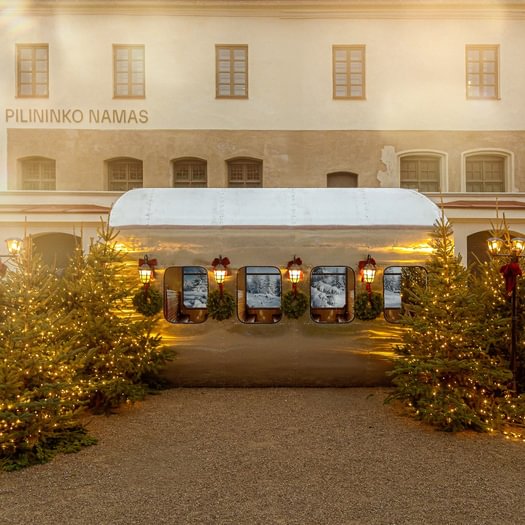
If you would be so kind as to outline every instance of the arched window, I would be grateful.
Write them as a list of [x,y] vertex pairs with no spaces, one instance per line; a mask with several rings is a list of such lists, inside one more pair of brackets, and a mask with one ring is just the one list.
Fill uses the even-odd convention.
[[143,164],[141,160],[130,158],[120,158],[107,161],[108,173],[108,191],[127,191],[134,188],[143,188]]
[[486,153],[488,154],[477,154],[466,157],[465,164],[465,190],[468,192],[506,192],[506,157],[502,155]]
[[186,158],[173,161],[173,187],[181,188],[184,187],[207,187],[207,162],[204,160],[196,158]]
[[56,190],[56,164],[55,160],[42,157],[33,157],[24,159],[20,160],[21,170],[21,182],[22,190]]
[[354,188],[358,187],[358,176],[356,173],[348,172],[336,172],[327,174],[327,188]]
[[227,161],[228,169],[228,187],[233,188],[259,188],[263,186],[262,175],[262,161],[257,159],[245,158],[238,158]]
[[414,189],[423,192],[437,192],[441,191],[441,159],[438,155],[420,154],[415,155],[413,154],[400,157],[400,188]]

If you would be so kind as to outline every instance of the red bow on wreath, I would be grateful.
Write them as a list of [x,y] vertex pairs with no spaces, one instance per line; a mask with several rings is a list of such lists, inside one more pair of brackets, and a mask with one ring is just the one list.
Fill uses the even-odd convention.
[[500,268],[500,273],[502,273],[505,280],[507,294],[509,297],[512,293],[516,285],[517,277],[522,275],[522,271],[518,262],[512,262],[504,265]]
[[221,265],[225,267],[226,268],[230,263],[230,261],[228,257],[224,257],[220,256],[219,257],[214,259],[211,264],[212,267],[215,268],[219,265]]
[[295,257],[290,261],[287,264],[287,269],[289,270],[293,265],[300,266],[302,265],[302,261],[300,257],[293,256]]

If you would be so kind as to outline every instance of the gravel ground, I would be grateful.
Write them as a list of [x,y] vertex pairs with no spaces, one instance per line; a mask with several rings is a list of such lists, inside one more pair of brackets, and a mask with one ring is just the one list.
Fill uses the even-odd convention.
[[58,456],[52,463],[12,473],[0,473],[0,524],[9,524],[236,524],[525,524],[525,443],[507,441],[500,437],[467,433],[455,435],[438,432],[403,416],[398,408],[382,404],[388,389],[177,389],[166,391],[112,417],[94,417],[88,426],[100,443],[77,454]]

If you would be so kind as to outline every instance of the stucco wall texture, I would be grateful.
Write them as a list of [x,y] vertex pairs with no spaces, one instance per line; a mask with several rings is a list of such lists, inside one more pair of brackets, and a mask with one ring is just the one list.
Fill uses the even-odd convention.
[[[21,173],[19,160],[36,155],[56,160],[57,190],[107,190],[107,161],[119,157],[130,157],[143,161],[144,187],[172,187],[172,160],[194,157],[207,161],[208,187],[225,187],[227,183],[227,160],[239,157],[247,157],[263,160],[263,187],[325,187],[328,173],[344,171],[358,174],[358,187],[399,186],[399,156],[412,153],[428,153],[442,156],[443,191],[461,192],[464,175],[464,156],[473,153],[499,153],[506,156],[509,174],[507,191],[525,191],[525,131],[284,131],[262,130],[108,130],[9,129],[7,145],[8,167],[8,189],[19,189]],[[390,151],[391,166],[385,165],[385,148]]]

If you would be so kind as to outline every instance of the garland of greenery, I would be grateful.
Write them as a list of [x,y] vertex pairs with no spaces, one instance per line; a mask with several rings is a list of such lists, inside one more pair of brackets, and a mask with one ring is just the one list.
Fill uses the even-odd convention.
[[293,319],[297,319],[303,315],[306,311],[308,307],[308,300],[305,294],[301,292],[294,293],[293,291],[289,291],[283,296],[282,307],[283,313],[289,318]]
[[137,312],[147,317],[152,317],[161,311],[163,303],[161,293],[154,288],[149,287],[145,289],[142,288],[135,294],[132,300],[134,306]]
[[214,290],[208,294],[207,307],[209,315],[214,319],[220,321],[228,319],[233,315],[235,308],[235,300],[233,296],[227,292],[223,291],[222,296],[219,290]]
[[373,320],[381,313],[383,306],[383,301],[382,294],[373,291],[369,296],[368,292],[362,292],[357,295],[355,301],[355,317],[361,320]]

